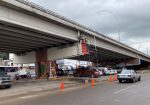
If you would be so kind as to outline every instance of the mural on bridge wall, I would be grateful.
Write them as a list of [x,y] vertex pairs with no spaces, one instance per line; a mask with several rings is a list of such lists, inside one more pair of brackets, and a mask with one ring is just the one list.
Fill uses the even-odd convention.
[[56,63],[56,61],[48,61],[47,70],[48,75],[51,79],[51,77],[56,77],[57,66],[58,66]]
[[36,62],[35,65],[36,78],[46,78],[47,68],[47,62]]
[[36,78],[39,79],[46,79],[48,77],[56,77],[57,66],[56,61],[49,61],[45,62],[36,62],[35,65]]

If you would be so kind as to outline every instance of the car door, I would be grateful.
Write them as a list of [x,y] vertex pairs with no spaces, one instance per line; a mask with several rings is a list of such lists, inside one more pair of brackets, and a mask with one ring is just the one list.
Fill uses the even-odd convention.
[[138,77],[137,73],[133,70],[133,74],[136,80],[138,79]]

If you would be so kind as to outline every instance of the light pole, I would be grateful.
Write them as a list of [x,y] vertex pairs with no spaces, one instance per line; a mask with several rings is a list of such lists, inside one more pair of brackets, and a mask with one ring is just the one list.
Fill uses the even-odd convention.
[[[96,42],[96,37],[94,35],[94,39],[95,51],[96,55],[95,53],[96,58],[96,62],[98,66],[99,61],[98,60],[98,54]],[[110,11],[106,10],[102,10],[97,12],[96,11],[96,15],[98,13],[106,12],[112,14],[116,20],[116,17],[114,13]],[[115,24],[116,22],[116,27],[118,36],[118,40],[121,41],[119,30],[118,31],[119,27],[117,26],[119,26],[117,22],[117,19],[116,21]],[[90,60],[90,52],[89,54],[89,62]]]
[[112,14],[116,21],[115,23],[116,23],[117,32],[118,36],[118,40],[121,41],[119,30],[119,25],[117,21],[117,17],[116,14],[115,14],[111,11],[105,10],[101,10],[96,13],[99,13],[106,12]]

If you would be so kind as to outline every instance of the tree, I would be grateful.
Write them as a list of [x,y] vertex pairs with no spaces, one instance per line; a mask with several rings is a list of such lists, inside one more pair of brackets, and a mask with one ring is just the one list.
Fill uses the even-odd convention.
[[9,58],[9,53],[6,53],[0,52],[0,58],[2,58],[4,60],[8,60]]

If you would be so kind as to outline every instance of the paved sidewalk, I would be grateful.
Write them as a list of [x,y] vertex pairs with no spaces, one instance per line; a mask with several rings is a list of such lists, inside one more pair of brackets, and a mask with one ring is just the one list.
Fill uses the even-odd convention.
[[[43,80],[39,81],[26,82],[22,83],[17,83],[12,86],[12,88],[6,89],[0,89],[0,98],[9,96],[13,96],[22,94],[26,94],[32,92],[48,91],[49,90],[58,89],[60,86],[61,81],[52,81]],[[66,88],[67,87],[73,86],[77,85],[76,86],[81,84],[81,83],[74,81],[65,80],[64,83]]]

